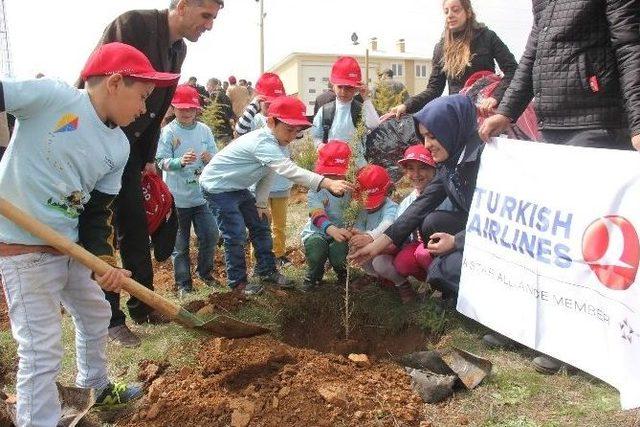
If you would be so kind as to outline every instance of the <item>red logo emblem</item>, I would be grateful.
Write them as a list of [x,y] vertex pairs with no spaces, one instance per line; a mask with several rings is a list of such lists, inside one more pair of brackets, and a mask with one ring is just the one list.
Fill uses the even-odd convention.
[[583,236],[582,248],[584,259],[601,283],[609,289],[618,290],[626,290],[635,282],[640,256],[640,244],[636,230],[626,218],[615,215],[609,215],[595,221],[587,227]]

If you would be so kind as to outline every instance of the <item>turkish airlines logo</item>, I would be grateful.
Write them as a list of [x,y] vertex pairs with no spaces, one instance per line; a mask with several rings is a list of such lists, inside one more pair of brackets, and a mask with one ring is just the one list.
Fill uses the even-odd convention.
[[582,244],[583,256],[585,261],[603,285],[610,289],[617,290],[627,290],[635,281],[640,259],[640,244],[636,230],[629,220],[621,216],[610,215],[601,218],[590,224],[585,231]]

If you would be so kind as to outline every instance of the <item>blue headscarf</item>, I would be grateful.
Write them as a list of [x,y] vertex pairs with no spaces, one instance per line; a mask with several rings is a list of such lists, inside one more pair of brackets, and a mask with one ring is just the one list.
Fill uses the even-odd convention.
[[449,158],[444,162],[444,166],[449,169],[455,166],[467,143],[472,140],[477,131],[476,109],[471,99],[463,95],[452,95],[436,98],[430,102],[418,112],[413,115],[418,137],[421,139],[418,129],[418,124],[422,124],[448,152]]

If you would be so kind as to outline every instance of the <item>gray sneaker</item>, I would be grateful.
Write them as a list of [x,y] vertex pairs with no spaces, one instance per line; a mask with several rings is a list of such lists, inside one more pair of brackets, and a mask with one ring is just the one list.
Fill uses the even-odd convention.
[[125,323],[123,325],[112,327],[108,329],[108,335],[111,340],[116,343],[124,347],[130,348],[134,348],[140,346],[141,342],[140,338],[131,331]]
[[534,358],[532,362],[535,370],[540,373],[549,375],[553,375],[559,372],[563,368],[567,368],[567,365],[560,361],[556,359],[545,355],[541,355]]
[[259,283],[255,284],[252,283],[248,284],[244,283],[240,283],[232,288],[232,292],[243,294],[249,296],[260,295],[264,290],[263,286]]
[[512,349],[518,346],[517,342],[507,337],[494,332],[484,335],[482,339],[483,344],[488,347],[494,349]]
[[275,271],[268,275],[264,276],[260,276],[260,281],[263,283],[273,285],[283,289],[290,289],[294,287],[291,281],[290,281],[283,275],[279,271]]

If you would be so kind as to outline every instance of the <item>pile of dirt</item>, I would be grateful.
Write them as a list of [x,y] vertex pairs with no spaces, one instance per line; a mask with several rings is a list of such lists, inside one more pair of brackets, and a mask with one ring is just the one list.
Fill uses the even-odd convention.
[[267,336],[241,340],[212,339],[204,343],[194,367],[184,367],[179,370],[170,369],[152,383],[134,414],[118,424],[132,426],[217,426],[230,425],[236,427],[251,425],[282,426],[377,425],[420,425],[423,405],[419,397],[412,392],[409,377],[400,366],[363,357],[350,359],[343,356],[319,353],[313,350],[295,348]]
[[247,298],[245,295],[234,292],[227,292],[225,293],[213,293],[208,296],[206,300],[194,300],[184,306],[185,309],[192,313],[197,313],[206,306],[207,306],[210,311],[223,312],[235,312],[243,305],[247,302]]

